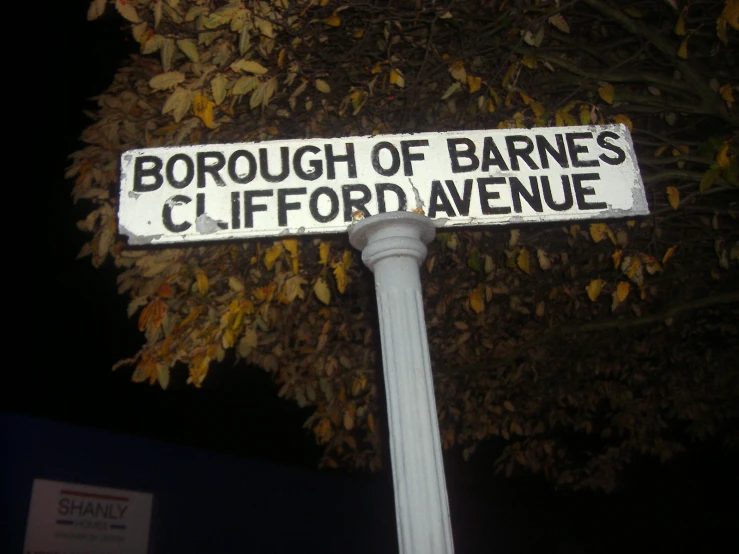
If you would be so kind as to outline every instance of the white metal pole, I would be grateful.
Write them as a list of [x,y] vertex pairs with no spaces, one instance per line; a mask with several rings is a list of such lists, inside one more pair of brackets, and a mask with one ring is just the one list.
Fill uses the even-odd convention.
[[349,228],[349,238],[352,245],[362,251],[362,260],[374,273],[379,316],[384,374],[387,401],[398,541],[401,554],[453,554],[453,545],[433,383],[422,299],[419,267],[427,255],[426,245],[435,237],[435,227],[429,218],[413,212],[391,212],[368,217]]

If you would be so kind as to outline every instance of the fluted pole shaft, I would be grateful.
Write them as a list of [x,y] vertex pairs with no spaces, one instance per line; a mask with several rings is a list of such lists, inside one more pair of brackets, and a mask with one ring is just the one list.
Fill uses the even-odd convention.
[[370,217],[354,225],[349,231],[350,243],[362,251],[363,262],[374,272],[379,317],[384,375],[387,402],[398,539],[401,554],[449,554],[454,553],[433,383],[424,315],[419,268],[427,253],[426,245],[435,237],[435,229],[430,219],[419,214],[407,212],[393,212]]

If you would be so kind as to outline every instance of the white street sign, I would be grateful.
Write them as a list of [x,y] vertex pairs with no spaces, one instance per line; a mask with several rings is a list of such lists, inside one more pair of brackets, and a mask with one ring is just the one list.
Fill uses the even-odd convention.
[[119,218],[120,233],[128,236],[130,244],[161,244],[276,236],[345,232],[358,211],[366,217],[386,212],[423,210],[437,228],[550,221],[630,217],[649,214],[643,186],[629,131],[624,125],[464,131],[301,140],[280,140],[257,143],[222,144],[153,148],[127,151],[122,155]]
[[150,522],[153,494],[46,480],[34,479],[23,553],[33,554],[46,553],[71,554],[145,554],[148,550]]

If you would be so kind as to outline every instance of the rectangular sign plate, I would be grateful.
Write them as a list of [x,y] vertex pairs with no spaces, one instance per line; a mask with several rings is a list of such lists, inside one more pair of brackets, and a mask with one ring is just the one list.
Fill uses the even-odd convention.
[[360,214],[365,217],[384,212],[422,210],[440,228],[569,220],[631,217],[649,214],[643,185],[628,128],[620,125],[463,131],[300,140],[279,140],[256,143],[198,145],[131,150],[122,154],[119,217],[120,232],[129,237],[129,244],[153,244],[344,232]]
[[145,554],[148,550],[150,522],[153,494],[46,480],[34,479],[25,539],[24,554]]

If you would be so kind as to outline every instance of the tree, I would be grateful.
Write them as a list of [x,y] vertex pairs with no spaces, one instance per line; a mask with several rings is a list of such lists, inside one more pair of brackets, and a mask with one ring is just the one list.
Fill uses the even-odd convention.
[[376,343],[371,278],[344,237],[300,238],[147,250],[128,248],[116,227],[118,163],[123,150],[152,146],[406,132],[621,123],[631,127],[652,214],[644,219],[439,233],[424,267],[426,313],[444,448],[460,446],[466,459],[482,440],[499,439],[504,446],[496,467],[509,475],[518,468],[544,473],[560,486],[613,489],[619,470],[642,453],[666,460],[684,448],[685,441],[719,434],[729,447],[737,446],[739,256],[736,50],[739,10],[738,0],[677,2],[534,1],[390,2],[311,0],[240,1],[186,0],[92,0],[87,17],[94,20],[113,4],[141,47],[99,97],[95,121],[82,135],[88,146],[73,154],[67,178],[74,178],[74,200],[90,202],[90,214],[79,226],[93,235],[82,251],[98,267],[109,259],[120,269],[119,292],[130,297],[129,317],[136,316],[147,341],[138,353],[116,365],[134,364],[133,379],[167,387],[173,367],[187,367],[189,384],[201,386],[211,366],[230,352],[274,375],[282,396],[316,409],[305,425],[325,447],[323,465],[377,469],[380,465]]

